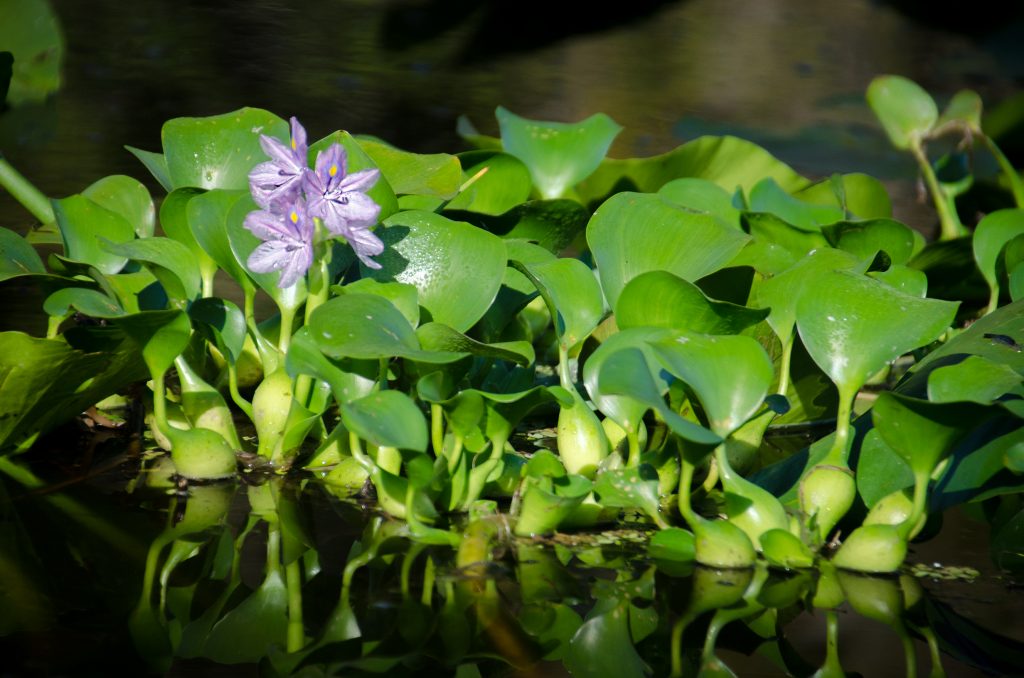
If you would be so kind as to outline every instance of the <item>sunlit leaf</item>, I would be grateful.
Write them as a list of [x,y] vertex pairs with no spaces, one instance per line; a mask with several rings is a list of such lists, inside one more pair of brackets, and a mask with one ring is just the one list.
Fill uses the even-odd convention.
[[663,327],[708,334],[737,334],[767,317],[768,309],[755,309],[710,299],[695,285],[665,271],[653,271],[639,275],[628,282],[622,291],[615,308],[616,323],[622,329],[641,326]]
[[12,277],[33,273],[44,274],[46,270],[41,259],[32,246],[22,237],[13,231],[5,228],[0,228],[0,280],[5,280]]
[[488,215],[498,215],[505,214],[528,200],[532,187],[530,172],[520,159],[506,153],[487,151],[472,151],[457,155],[463,169],[463,182],[473,181],[447,204],[446,210],[461,210]]
[[123,243],[103,242],[104,249],[141,263],[148,268],[161,283],[170,299],[181,301],[190,301],[198,297],[201,290],[200,273],[194,255],[186,246],[176,240],[163,237],[151,237],[137,239]]
[[143,238],[154,235],[155,221],[155,211],[152,199],[147,188],[135,179],[122,175],[111,175],[98,180],[82,191],[83,195],[102,207],[120,215],[131,224],[138,237]]
[[555,328],[561,345],[569,349],[581,342],[596,328],[603,314],[603,300],[600,286],[591,269],[578,259],[560,258],[549,262],[531,263],[515,262],[516,267],[531,279],[541,293],[549,299],[555,308]]
[[933,402],[946,403],[967,401],[982,404],[989,404],[1021,384],[1022,376],[1009,367],[978,355],[972,355],[958,363],[937,368],[928,375],[928,399]]
[[874,78],[867,89],[867,101],[882,125],[894,146],[900,149],[908,149],[918,144],[920,139],[932,129],[938,118],[938,112],[935,102],[927,92],[914,82],[901,76],[885,75]]
[[456,192],[462,182],[462,172],[458,157],[444,153],[432,154],[418,154],[402,150],[376,139],[359,137],[357,140],[360,146],[379,169],[395,194],[409,194],[434,195],[443,198],[451,198]]
[[111,253],[103,247],[99,239],[105,238],[116,243],[126,242],[134,238],[135,232],[132,225],[122,216],[103,207],[82,195],[76,195],[53,201],[54,212],[62,237],[67,258],[93,265],[105,274],[115,274],[127,263],[127,257]]
[[360,437],[376,445],[425,452],[428,443],[427,424],[421,411],[410,397],[398,391],[388,390],[374,393],[341,405],[342,419],[347,429],[355,433]]
[[695,177],[686,177],[669,181],[656,192],[671,202],[692,211],[703,212],[719,218],[724,224],[740,230],[740,211],[734,206],[732,194],[717,184],[709,180]]

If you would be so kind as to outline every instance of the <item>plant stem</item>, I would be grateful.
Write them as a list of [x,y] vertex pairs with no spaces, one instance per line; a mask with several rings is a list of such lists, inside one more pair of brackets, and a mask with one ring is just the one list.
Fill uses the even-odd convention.
[[917,161],[921,172],[931,194],[940,222],[940,240],[952,240],[967,234],[966,230],[960,222],[958,215],[950,207],[946,200],[946,193],[941,187],[930,163],[919,141],[915,141],[911,146],[911,151]]
[[438,403],[431,403],[431,442],[435,458],[443,454],[444,426],[443,407]]
[[286,356],[289,348],[293,329],[296,308],[291,305],[283,304],[279,306],[280,318],[278,349],[282,357]]
[[5,159],[0,154],[0,185],[4,188],[41,223],[46,224],[54,222],[55,216],[49,199],[21,174]]
[[780,375],[778,387],[776,393],[786,396],[789,387],[791,358],[795,339],[795,334],[792,330],[787,341],[785,342],[780,360]]
[[900,525],[899,530],[901,537],[908,541],[915,536],[915,528],[921,519],[925,514],[927,503],[928,487],[930,480],[930,473],[926,473],[914,472],[914,481],[913,506],[909,518]]
[[853,402],[859,389],[851,389],[847,387],[839,387],[839,402],[834,443],[826,456],[819,464],[846,467],[849,453],[850,443],[851,418]]
[[243,398],[238,389],[237,370],[234,364],[229,363],[227,367],[228,373],[228,379],[229,391],[233,401],[249,418],[250,420],[254,420],[254,414],[252,404]]
[[639,439],[638,429],[639,425],[639,421],[636,427],[626,430],[626,434],[629,448],[627,463],[627,468],[635,468],[639,466],[641,453]]
[[693,465],[681,457],[681,465],[678,496],[678,503],[680,512],[685,521],[689,524],[692,529],[699,519],[693,511],[692,507],[690,494],[694,469]]

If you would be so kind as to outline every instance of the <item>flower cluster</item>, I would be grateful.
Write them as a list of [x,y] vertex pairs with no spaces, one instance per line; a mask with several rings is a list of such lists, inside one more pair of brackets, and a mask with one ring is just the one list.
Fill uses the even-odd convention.
[[277,139],[262,134],[260,145],[271,159],[256,166],[248,175],[252,197],[261,209],[248,214],[243,225],[263,241],[250,255],[246,265],[257,274],[281,270],[278,286],[284,288],[293,285],[312,265],[315,228],[314,218],[319,218],[329,233],[344,238],[367,267],[380,269],[380,265],[370,258],[383,252],[383,242],[369,229],[376,224],[380,208],[366,193],[377,181],[380,172],[375,169],[347,174],[347,158],[345,148],[337,143],[318,153],[314,169],[309,168],[307,137],[304,128],[292,116],[290,145],[286,145]]

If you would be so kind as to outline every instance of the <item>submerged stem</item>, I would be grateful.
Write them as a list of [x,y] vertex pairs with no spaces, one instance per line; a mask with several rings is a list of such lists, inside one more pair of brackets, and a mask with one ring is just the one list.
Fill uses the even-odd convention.
[[287,652],[292,653],[300,651],[305,644],[305,639],[303,619],[301,568],[300,561],[297,559],[285,566],[286,584],[288,602]]

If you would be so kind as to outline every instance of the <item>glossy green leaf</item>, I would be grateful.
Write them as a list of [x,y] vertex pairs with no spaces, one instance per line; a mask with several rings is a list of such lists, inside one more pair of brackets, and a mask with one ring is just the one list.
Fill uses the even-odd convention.
[[105,274],[115,274],[127,263],[127,258],[109,252],[101,245],[100,238],[106,238],[116,243],[126,242],[133,239],[135,235],[132,225],[122,216],[103,207],[82,195],[75,195],[67,198],[53,201],[55,217],[61,232],[66,255],[70,259],[91,264]]
[[990,213],[977,224],[972,241],[975,260],[994,297],[998,295],[999,283],[997,276],[997,265],[1000,254],[1006,244],[1018,236],[1024,234],[1024,209],[1004,209]]
[[914,82],[901,76],[891,75],[875,77],[869,85],[867,91],[867,101],[882,125],[894,147],[901,149],[908,149],[917,145],[922,137],[929,133],[938,119],[938,112],[935,102],[927,92]]
[[377,368],[376,361],[361,364],[351,360],[332,360],[327,358],[313,339],[310,333],[309,327],[302,327],[294,334],[287,353],[285,365],[288,374],[292,377],[303,374],[317,378],[329,384],[336,401],[340,403],[346,403],[369,394],[376,388]]
[[850,252],[860,259],[872,259],[877,252],[884,251],[893,264],[906,264],[923,244],[921,236],[904,224],[891,219],[873,219],[853,222],[843,221],[828,226],[822,229],[830,244],[834,247]]
[[695,177],[686,177],[670,181],[662,186],[657,193],[676,205],[693,211],[707,213],[720,219],[722,223],[733,228],[740,229],[740,211],[734,206],[732,194],[717,184],[709,180]]
[[243,353],[247,330],[244,314],[232,301],[213,297],[196,300],[189,306],[188,313],[198,330],[214,343],[229,362],[236,363]]
[[695,559],[695,538],[691,532],[677,527],[672,527],[654,532],[648,544],[648,556],[655,559],[690,562]]
[[848,214],[865,219],[886,219],[892,217],[892,205],[887,191],[883,183],[870,175],[858,173],[837,175],[806,187],[793,193],[794,197],[813,204],[835,206],[845,210]]
[[262,242],[259,238],[244,227],[244,220],[249,213],[258,208],[250,195],[246,194],[234,203],[225,220],[224,225],[229,245],[234,258],[256,284],[275,301],[279,308],[288,308],[297,309],[306,299],[308,292],[305,276],[300,276],[296,283],[286,288],[282,288],[278,285],[280,278],[280,272],[258,273],[250,270],[247,263],[252,253]]
[[141,238],[153,236],[155,227],[155,211],[152,199],[147,188],[135,179],[122,175],[112,175],[96,181],[80,193],[102,207],[121,216],[132,225],[137,236]]
[[759,182],[750,190],[747,209],[752,212],[773,214],[788,223],[802,230],[813,231],[820,230],[822,226],[843,220],[846,214],[839,206],[821,205],[805,202],[789,194],[770,176]]
[[993,428],[998,435],[977,446],[972,445],[962,452],[958,449],[950,460],[949,466],[933,487],[929,501],[929,510],[938,511],[966,502],[979,500],[985,496],[1004,494],[1017,494],[1020,490],[1020,480],[1014,477],[1000,481],[1010,454],[1024,445],[1024,429],[1017,420],[1008,423],[1004,421],[1002,426]]
[[[501,287],[495,299],[477,326],[483,338],[490,340],[498,339],[515,317],[539,294],[535,285],[521,272],[511,265],[506,268]],[[509,261],[517,261],[523,263],[537,263],[554,261],[555,257],[551,252],[534,244],[517,240],[506,240],[506,247]]]
[[914,480],[913,473],[904,458],[889,446],[883,438],[877,428],[871,428],[861,441],[860,452],[856,470],[856,481],[858,493],[869,508],[873,506],[885,497],[899,490],[913,486]]
[[551,532],[577,508],[591,492],[593,485],[591,481],[582,476],[574,474],[553,478],[545,474],[544,478],[524,483],[519,513],[513,531],[518,536],[529,536]]
[[651,344],[658,359],[670,373],[686,382],[695,392],[703,407],[713,431],[724,438],[745,423],[762,405],[774,376],[771,360],[757,341],[745,336],[715,336],[677,331],[672,338],[659,340]]
[[522,160],[529,170],[534,184],[544,198],[561,198],[573,187],[592,173],[605,157],[612,142],[622,128],[606,115],[597,114],[577,123],[563,123],[527,120],[499,106],[496,112],[503,147],[506,152]]
[[649,465],[644,464],[636,468],[626,468],[609,470],[599,474],[593,490],[600,504],[607,507],[632,508],[641,510],[659,524],[664,524],[664,519],[660,513],[659,490],[659,481],[657,471]]
[[928,400],[939,403],[948,403],[966,401],[981,404],[989,404],[1021,384],[1022,376],[1008,366],[974,354],[958,363],[937,368],[928,375]]
[[445,206],[448,210],[461,210],[493,216],[505,214],[528,200],[532,186],[529,170],[523,162],[514,156],[506,153],[490,151],[472,151],[457,155],[463,169],[463,182],[474,180]]
[[[65,45],[58,20],[49,3],[44,0],[9,0],[0,7],[0,45],[13,55],[14,60],[11,79],[6,99],[8,104],[15,106],[25,103],[41,103],[61,87],[61,69]],[[5,102],[0,98],[0,106]]]
[[891,449],[901,456],[916,474],[930,474],[934,469],[952,450],[953,444],[963,437],[968,430],[984,418],[981,408],[963,403],[934,403],[905,396],[891,392],[882,392],[871,409],[874,426]]
[[755,240],[773,244],[784,248],[792,257],[799,259],[816,250],[827,248],[828,243],[823,234],[816,230],[804,230],[790,224],[774,214],[768,213],[744,212],[742,216],[743,222]]
[[379,296],[363,294],[347,294],[330,300],[315,310],[308,324],[311,335],[324,352],[334,358],[352,357],[373,359],[406,354],[421,349],[413,329],[404,315],[388,300]]
[[[675,433],[685,439],[700,445],[715,445],[721,442],[721,437],[701,425],[682,417],[665,403],[661,390],[641,350],[630,346],[625,346],[605,358],[598,374],[597,400],[609,409],[609,416],[624,423],[639,419],[646,409],[654,409]],[[606,396],[626,396],[608,404]],[[648,341],[652,351],[658,345],[659,341]],[[636,403],[640,403],[643,407],[637,407]],[[657,379],[662,379],[660,372]]]
[[[379,169],[370,156],[363,149],[359,142],[346,131],[337,131],[320,140],[310,144],[308,158],[310,167],[315,167],[316,158],[319,152],[327,150],[334,143],[340,144],[346,150],[346,173],[352,173],[369,169]],[[381,207],[378,219],[383,220],[397,211],[398,207],[395,192],[386,178],[382,177],[365,193]]]
[[[227,218],[235,204],[247,195],[247,191],[213,190],[205,193],[193,195],[184,208],[189,228],[199,248],[203,251],[222,269],[241,285],[253,285],[246,270],[233,253],[227,230]],[[188,238],[178,226],[170,235],[183,242]],[[176,199],[173,193],[167,200]],[[181,194],[183,201],[187,194]],[[181,233],[179,237],[174,233]]]
[[448,210],[445,212],[453,218],[464,218],[507,240],[515,239],[533,242],[551,252],[557,254],[569,246],[584,229],[590,216],[589,212],[576,201],[564,199],[557,200],[535,200],[518,204],[502,214],[488,217]]
[[888,269],[881,271],[873,271],[867,274],[873,278],[881,281],[905,294],[916,297],[923,298],[927,296],[928,284],[928,276],[921,271],[902,265],[891,265]]
[[116,301],[109,296],[99,291],[82,287],[68,287],[55,292],[46,299],[43,305],[43,309],[49,316],[62,317],[68,315],[72,308],[85,315],[96,318],[108,318],[123,315],[124,311]]
[[584,341],[597,326],[603,314],[603,300],[601,288],[592,270],[577,259],[562,258],[547,262],[537,263],[513,262],[515,266],[531,280],[543,296],[554,306],[555,328],[560,344],[567,350]]
[[46,270],[41,259],[31,244],[15,232],[5,228],[0,228],[0,280],[5,280],[17,276],[28,274],[45,274]]
[[731,136],[704,136],[686,143],[667,153],[647,158],[605,160],[595,172],[576,189],[579,194],[586,202],[605,199],[612,192],[623,190],[624,186],[640,192],[654,192],[670,181],[685,177],[701,178],[714,182],[730,193],[738,188],[748,192],[758,181],[771,176],[785,191],[797,191],[810,183],[762,148],[751,142]]
[[384,178],[390,185],[395,194],[414,194],[438,196],[445,199],[453,197],[462,183],[462,170],[458,157],[447,154],[419,154],[401,150],[377,139],[358,137],[358,144],[380,170]]
[[430,315],[430,320],[443,323],[463,333],[481,318],[494,299],[502,283],[506,261],[506,248],[501,239],[465,222],[455,222],[433,213],[412,211],[397,214],[384,221],[385,227],[377,230],[387,249],[376,259],[382,266],[381,270],[363,269],[363,273],[381,281],[397,281],[417,286],[420,304]]
[[619,297],[615,310],[616,323],[620,329],[642,326],[662,327],[708,334],[737,334],[767,317],[769,309],[755,309],[710,299],[695,285],[665,271],[653,271],[637,276],[627,283]]
[[166,159],[163,153],[152,152],[126,145],[125,148],[140,161],[163,188],[169,193],[173,191],[174,187],[171,181]]
[[651,270],[664,270],[691,282],[719,269],[735,256],[749,238],[723,225],[712,216],[690,212],[671,203],[660,196],[625,192],[614,195],[596,211],[587,228],[587,240],[594,257],[607,301],[614,309],[622,289],[632,278]]
[[[589,356],[584,365],[583,378],[588,393],[598,410],[625,429],[635,429],[653,400],[660,402],[669,385],[667,378],[659,369],[651,369],[651,365],[657,365],[648,341],[669,336],[670,332],[665,328],[642,327],[624,329],[610,336]],[[620,359],[629,363],[622,370],[614,366],[608,369],[617,373],[614,378],[611,371],[604,379],[613,380],[618,388],[626,390],[617,395],[607,393],[601,386],[601,382],[604,363],[617,352],[630,347],[640,351],[645,362],[642,366],[635,356]],[[634,366],[644,369],[633,375],[636,385],[631,393],[628,389],[629,370]]]
[[376,445],[425,452],[428,442],[427,426],[425,418],[419,408],[410,397],[398,391],[388,390],[374,393],[341,405],[342,419],[347,429],[355,433],[360,437]]
[[420,310],[418,302],[418,290],[411,284],[392,282],[381,282],[371,278],[362,278],[340,288],[340,292],[347,293],[372,294],[388,299],[406,318],[413,327],[418,326],[420,321]]
[[525,366],[532,364],[535,356],[533,347],[529,342],[519,341],[490,344],[479,342],[441,323],[428,323],[416,329],[415,333],[423,349],[429,351],[463,353],[489,358],[515,362]]
[[248,190],[248,174],[256,164],[268,160],[258,141],[261,134],[287,141],[289,137],[288,123],[270,112],[255,108],[243,108],[232,112],[208,117],[185,117],[171,119],[164,124],[161,133],[162,143],[170,181],[173,188],[190,187],[209,189]]
[[926,372],[945,363],[950,357],[962,354],[982,356],[998,364],[1009,366],[1019,374],[1024,375],[1024,353],[1021,349],[1021,339],[1024,335],[1024,301],[1017,301],[998,309],[994,312],[979,319],[964,331],[931,352],[911,368],[911,373]]
[[833,271],[820,274],[814,278],[815,287],[828,293],[801,295],[797,305],[797,323],[801,339],[815,362],[841,388],[856,392],[870,376],[903,354],[933,341],[949,327],[956,313],[958,303],[929,299],[923,299],[904,294],[881,282],[845,271]]
[[168,296],[173,300],[184,302],[190,301],[199,296],[201,289],[200,272],[194,255],[186,246],[176,240],[163,237],[150,237],[132,240],[124,243],[103,242],[104,248],[113,253],[141,263],[148,268],[163,286]]
[[648,674],[647,666],[635,648],[630,635],[627,603],[621,603],[600,614],[592,614],[580,627],[570,642],[569,649],[564,660],[565,665],[572,675],[596,678],[642,678]]

